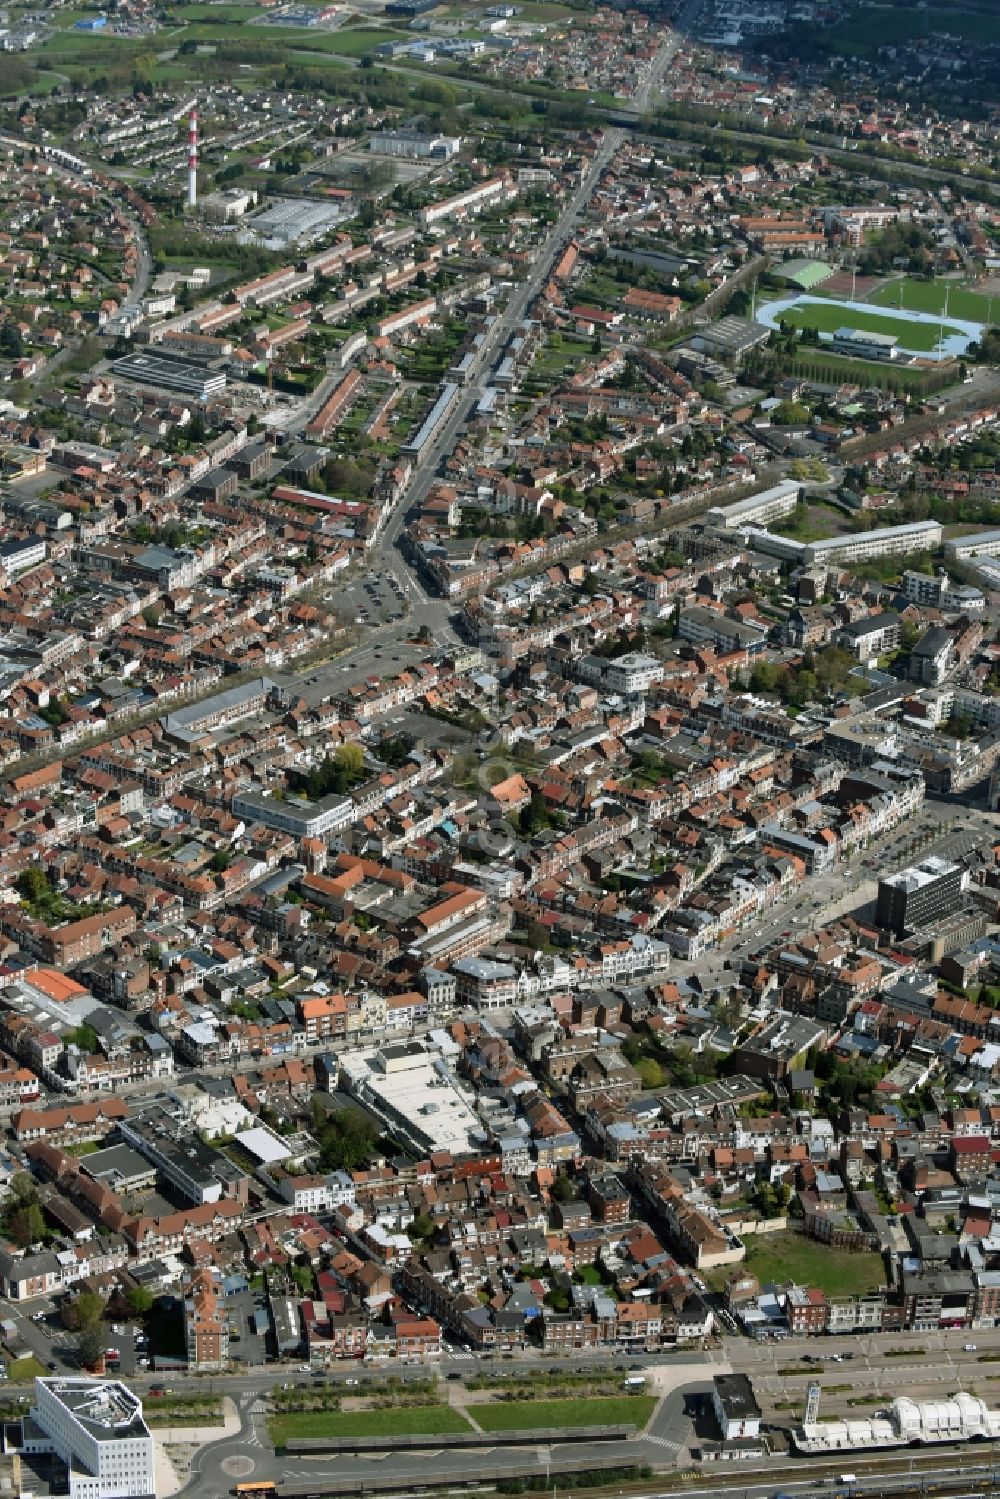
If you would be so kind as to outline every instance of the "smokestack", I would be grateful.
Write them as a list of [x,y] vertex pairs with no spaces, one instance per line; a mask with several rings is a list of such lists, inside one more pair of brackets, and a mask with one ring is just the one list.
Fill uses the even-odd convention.
[[192,108],[189,117],[188,164],[188,191],[187,202],[189,208],[193,209],[197,206],[198,124],[197,108]]

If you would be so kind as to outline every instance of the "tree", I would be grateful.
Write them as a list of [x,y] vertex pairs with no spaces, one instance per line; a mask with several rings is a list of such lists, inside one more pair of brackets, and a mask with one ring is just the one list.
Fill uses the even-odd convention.
[[527,924],[526,933],[526,941],[528,946],[537,951],[544,949],[548,943],[548,933],[546,927],[536,919],[532,918]]
[[408,1235],[413,1242],[431,1239],[435,1232],[435,1225],[433,1219],[427,1214],[419,1214],[410,1223],[407,1230]]
[[17,360],[23,356],[23,340],[20,332],[15,323],[8,321],[0,328],[0,355],[9,360]]
[[334,761],[337,767],[343,770],[352,778],[357,778],[362,773],[364,762],[364,752],[362,747],[355,743],[347,743],[338,747],[334,755]]
[[155,606],[151,605],[143,609],[142,616],[144,623],[151,629],[155,629],[158,625],[160,621],[160,612]]
[[151,1310],[155,1301],[152,1294],[145,1286],[137,1285],[128,1291],[127,1302],[131,1313],[138,1318],[144,1318]]
[[4,1220],[4,1230],[8,1237],[19,1247],[24,1249],[44,1239],[46,1230],[42,1211],[38,1201],[25,1203],[15,1208]]
[[105,1299],[95,1292],[82,1291],[75,1299],[74,1304],[76,1308],[78,1319],[78,1325],[83,1329],[98,1325],[102,1319],[106,1306]]
[[82,1327],[77,1337],[77,1354],[80,1365],[86,1369],[94,1369],[100,1362],[104,1352],[104,1338],[99,1326],[95,1324]]
[[578,1195],[576,1186],[572,1179],[564,1173],[560,1173],[556,1178],[551,1189],[551,1194],[554,1200],[560,1203],[564,1203],[574,1200]]
[[11,1180],[10,1189],[15,1202],[18,1206],[37,1201],[37,1186],[34,1179],[29,1172],[22,1170],[16,1172]]
[[53,893],[45,871],[36,866],[31,866],[20,873],[16,878],[15,887],[23,899],[30,902],[36,902],[44,899]]
[[644,1057],[637,1062],[636,1067],[644,1089],[652,1089],[662,1087],[665,1081],[665,1073],[660,1064],[654,1058]]

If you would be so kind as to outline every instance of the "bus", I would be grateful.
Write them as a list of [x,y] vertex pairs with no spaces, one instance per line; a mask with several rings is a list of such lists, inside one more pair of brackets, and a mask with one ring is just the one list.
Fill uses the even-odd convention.
[[234,1485],[232,1492],[239,1499],[271,1499],[277,1492],[276,1481],[248,1481]]

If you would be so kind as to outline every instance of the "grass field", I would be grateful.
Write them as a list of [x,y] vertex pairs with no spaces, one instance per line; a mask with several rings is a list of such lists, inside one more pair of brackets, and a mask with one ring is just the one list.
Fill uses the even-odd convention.
[[889,308],[899,308],[901,296],[903,310],[939,314],[943,313],[947,295],[949,315],[975,322],[987,323],[992,309],[994,321],[1000,318],[1000,298],[991,300],[956,284],[905,277],[884,285],[868,299],[872,304]]
[[[884,1267],[879,1255],[867,1252],[855,1253],[835,1249],[796,1233],[787,1231],[748,1237],[746,1257],[742,1266],[762,1283],[793,1281],[800,1285],[817,1287],[828,1295],[858,1294],[878,1288],[885,1283]],[[730,1271],[722,1266],[705,1277],[718,1289],[723,1285]]]
[[578,1427],[595,1425],[630,1424],[638,1430],[646,1425],[656,1404],[654,1396],[619,1396],[544,1400],[515,1401],[472,1407],[472,1414],[479,1425],[486,1431],[504,1431],[565,1426]]
[[368,27],[346,28],[314,34],[310,32],[310,46],[326,51],[331,51],[347,57],[360,57],[373,52],[376,46],[391,41],[410,41],[415,40],[398,31]]
[[914,6],[875,8],[868,6],[860,7],[845,20],[827,33],[828,39],[841,50],[855,50],[866,54],[881,46],[929,36],[937,32],[944,32],[980,43],[1000,42],[1000,15],[992,15],[957,4],[953,6],[933,5],[925,9]]
[[8,1380],[12,1382],[25,1382],[38,1377],[44,1377],[46,1372],[40,1361],[33,1355],[27,1355],[7,1362],[7,1372]]
[[[789,308],[780,313],[780,320],[796,328],[813,328],[822,333],[833,333],[841,327],[849,326],[860,331],[897,336],[901,347],[919,352],[930,352],[937,346],[941,336],[941,325],[914,323],[873,311],[864,311],[859,303],[847,308],[838,305],[826,306],[814,302]],[[961,330],[944,324],[944,336],[960,335]]]
[[336,1411],[294,1412],[272,1416],[269,1422],[270,1435],[275,1447],[281,1447],[289,1438],[312,1437],[354,1437],[454,1433],[469,1433],[469,1423],[455,1410],[442,1405],[350,1412]]
[[822,504],[810,504],[798,508],[789,516],[772,523],[769,528],[778,534],[806,543],[828,538],[835,535],[848,534],[854,529],[851,520],[836,508]]

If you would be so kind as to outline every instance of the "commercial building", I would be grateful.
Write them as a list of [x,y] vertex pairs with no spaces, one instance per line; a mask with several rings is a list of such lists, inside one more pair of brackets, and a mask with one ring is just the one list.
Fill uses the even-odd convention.
[[931,855],[920,863],[879,880],[876,913],[878,925],[899,938],[909,931],[930,925],[954,913],[962,905],[965,875],[961,867]]
[[232,807],[234,814],[246,820],[289,833],[298,838],[309,837],[322,838],[341,830],[351,823],[354,813],[354,804],[348,797],[332,795],[313,802],[300,797],[288,796],[280,800],[269,794],[259,791],[244,791],[234,795]]
[[457,154],[461,146],[461,138],[436,135],[413,131],[399,130],[377,132],[369,139],[369,149],[374,154],[393,157],[406,157],[421,160],[446,161]]
[[28,1422],[23,1423],[22,1451],[31,1454],[55,1453],[68,1469],[70,1499],[144,1499],[155,1494],[154,1442],[143,1418],[141,1401],[120,1382],[78,1377],[35,1379],[35,1397]]
[[146,350],[128,355],[112,363],[112,372],[120,380],[164,390],[204,402],[222,393],[226,386],[226,376],[222,371],[211,370],[184,358],[164,351],[155,353]]
[[483,1148],[486,1136],[480,1120],[453,1077],[445,1054],[414,1041],[387,1045],[377,1050],[350,1053],[342,1058],[343,1077],[348,1090],[421,1153],[448,1150],[454,1156],[470,1156]]

